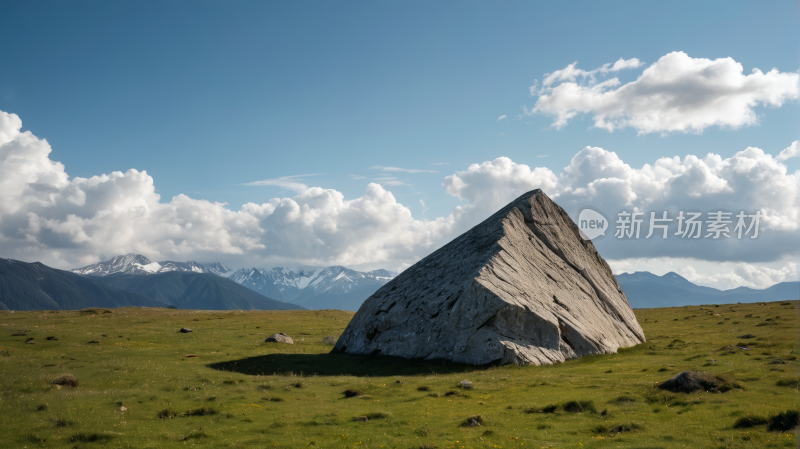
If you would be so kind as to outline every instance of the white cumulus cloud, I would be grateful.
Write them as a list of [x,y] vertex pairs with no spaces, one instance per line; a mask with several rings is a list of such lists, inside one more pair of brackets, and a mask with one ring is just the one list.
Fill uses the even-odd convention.
[[790,146],[781,151],[781,152],[776,158],[777,160],[782,161],[795,157],[800,157],[800,141],[794,141]]
[[774,68],[766,73],[754,68],[751,73],[745,76],[742,65],[731,58],[706,59],[692,58],[683,52],[672,52],[662,57],[644,70],[635,81],[623,84],[615,77],[597,83],[596,75],[626,68],[633,68],[643,65],[637,60],[621,60],[592,71],[579,70],[575,63],[545,76],[540,87],[536,84],[530,88],[532,94],[539,96],[533,109],[525,110],[527,114],[543,113],[554,117],[553,127],[562,128],[573,118],[581,114],[591,114],[595,127],[611,131],[631,127],[641,134],[651,133],[688,132],[698,133],[711,126],[737,128],[756,124],[759,120],[754,108],[759,105],[780,107],[787,101],[800,97],[800,74],[791,72],[781,72]]
[[[523,193],[540,187],[574,217],[582,206],[592,206],[611,218],[622,208],[645,211],[710,210],[760,210],[764,215],[759,239],[687,242],[674,238],[620,242],[609,236],[595,242],[603,257],[615,262],[640,258],[691,258],[709,263],[741,263],[728,271],[739,277],[704,278],[705,282],[761,286],[793,274],[773,264],[798,256],[800,240],[800,171],[790,173],[782,161],[796,152],[796,142],[776,158],[757,148],[746,148],[727,159],[714,155],[663,158],[637,168],[625,163],[616,153],[597,147],[584,147],[558,174],[545,167],[532,167],[504,157],[471,165],[444,178],[443,191],[463,201],[449,216],[419,220],[381,184],[370,183],[361,197],[347,200],[338,190],[296,185],[297,195],[244,205],[236,211],[224,204],[195,199],[182,194],[164,201],[156,192],[153,178],[143,171],[131,170],[84,178],[68,176],[63,164],[50,160],[51,145],[29,132],[20,132],[22,123],[18,116],[0,111],[0,256],[35,261],[62,268],[82,266],[118,254],[136,252],[156,260],[218,260],[238,267],[287,263],[314,265],[368,265],[398,268],[414,263]],[[292,185],[310,174],[264,180],[256,185]],[[386,175],[381,182],[385,185],[403,181]],[[694,276],[711,276],[707,271],[699,272]],[[771,270],[761,269],[772,262]]]

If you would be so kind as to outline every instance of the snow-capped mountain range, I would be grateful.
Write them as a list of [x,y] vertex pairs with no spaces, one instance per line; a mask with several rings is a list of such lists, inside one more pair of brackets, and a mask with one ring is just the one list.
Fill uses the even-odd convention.
[[274,299],[299,305],[309,309],[320,309],[327,308],[356,311],[363,301],[383,285],[395,277],[396,273],[385,270],[375,270],[367,272],[361,272],[341,266],[332,266],[321,269],[302,269],[294,270],[281,267],[240,269],[224,275],[230,279],[257,292]]
[[132,253],[130,254],[117,256],[108,261],[94,264],[77,269],[71,270],[74,273],[89,276],[105,276],[118,273],[133,275],[146,275],[174,271],[187,271],[201,273],[209,273],[222,276],[231,270],[222,264],[217,262],[205,264],[201,264],[193,261],[185,262],[176,262],[170,261],[158,262],[154,262],[144,256]]
[[200,273],[211,273],[231,280],[271,299],[296,304],[309,309],[324,309],[357,310],[363,301],[383,285],[395,277],[397,273],[384,270],[361,272],[341,266],[333,266],[325,268],[255,268],[231,270],[219,262],[202,264],[195,262],[154,262],[141,255],[135,254],[128,254],[123,256],[117,256],[107,261],[72,270],[72,272],[86,276],[106,276],[119,273],[130,275],[149,275],[173,271],[188,271]]

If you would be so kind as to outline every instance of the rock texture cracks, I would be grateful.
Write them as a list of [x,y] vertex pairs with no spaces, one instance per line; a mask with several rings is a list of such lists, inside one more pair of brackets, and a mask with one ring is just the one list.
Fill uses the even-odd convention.
[[534,190],[520,197],[481,223],[406,270],[367,299],[353,318],[335,346],[334,351],[363,355],[376,354],[425,359],[443,359],[469,364],[508,363],[541,365],[556,363],[590,354],[616,353],[617,349],[645,342],[645,336],[609,267],[590,242],[580,238],[579,231],[566,212],[540,190]]

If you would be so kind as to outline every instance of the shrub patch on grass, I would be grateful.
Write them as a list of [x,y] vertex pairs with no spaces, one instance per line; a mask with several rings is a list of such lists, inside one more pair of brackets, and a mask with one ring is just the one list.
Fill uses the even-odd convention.
[[63,374],[59,376],[51,381],[52,384],[57,385],[67,386],[71,388],[77,388],[79,383],[78,379],[74,375],[68,374]]
[[605,425],[599,425],[593,428],[592,432],[596,434],[607,435],[613,435],[624,432],[630,432],[643,429],[643,427],[636,423],[628,423],[626,424],[620,424],[607,426]]
[[200,416],[215,415],[218,413],[215,409],[208,407],[200,407],[202,408],[192,409],[184,413],[182,416]]
[[345,390],[342,394],[343,394],[345,398],[350,398],[360,396],[363,394],[358,390],[352,389],[347,389],[349,390]]

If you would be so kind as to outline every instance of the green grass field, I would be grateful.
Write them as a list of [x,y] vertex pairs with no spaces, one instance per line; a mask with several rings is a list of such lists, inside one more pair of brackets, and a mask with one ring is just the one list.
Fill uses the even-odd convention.
[[[553,366],[476,367],[447,363],[332,354],[322,338],[341,334],[353,313],[336,311],[235,312],[124,308],[105,311],[0,312],[0,447],[117,447],[150,448],[198,446],[216,447],[355,448],[511,448],[515,447],[726,448],[795,447],[795,431],[769,431],[764,423],[772,414],[800,408],[798,361],[798,301],[787,303],[748,304],[635,310],[648,342],[612,355],[587,357]],[[725,377],[732,389],[723,393],[667,394],[653,387],[684,370],[703,370]],[[263,342],[265,336],[284,331],[295,339],[295,345]],[[50,383],[61,374],[75,375],[78,388]],[[461,380],[472,381],[474,390],[458,388]],[[194,333],[176,333],[180,327],[192,328]]]

